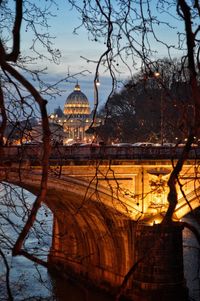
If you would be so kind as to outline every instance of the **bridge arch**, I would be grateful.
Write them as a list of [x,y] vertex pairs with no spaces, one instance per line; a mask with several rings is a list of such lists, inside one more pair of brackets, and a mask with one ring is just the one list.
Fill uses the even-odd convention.
[[[74,274],[81,275],[85,278],[92,279],[100,287],[108,287],[113,286],[113,290],[121,284],[124,276],[128,271],[133,262],[133,234],[136,222],[132,219],[127,206],[104,187],[98,187],[98,193],[96,190],[96,184],[91,183],[88,188],[88,182],[83,180],[72,177],[67,177],[59,178],[50,176],[48,182],[48,189],[45,203],[54,214],[52,245],[49,256],[49,261]],[[12,170],[8,173],[1,174],[1,180],[20,186],[36,195],[40,186],[41,174],[24,170],[20,170],[20,176],[18,170]]]
[[194,190],[186,195],[186,199],[185,197],[180,198],[176,207],[174,214],[174,218],[178,220],[182,219],[184,216],[191,212],[191,209],[194,210],[200,207],[200,187],[196,187]]

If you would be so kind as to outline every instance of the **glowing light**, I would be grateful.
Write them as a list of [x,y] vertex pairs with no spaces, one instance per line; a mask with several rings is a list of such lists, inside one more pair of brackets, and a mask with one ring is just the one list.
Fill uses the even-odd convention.
[[152,220],[153,219],[149,220],[148,224],[152,226],[158,224],[160,224],[162,220],[162,217],[161,216],[157,216],[157,217]]
[[97,74],[95,84],[96,86],[100,86],[99,75],[100,74]]
[[158,72],[154,72],[154,76],[157,77],[161,76],[159,75],[161,74],[157,71]]

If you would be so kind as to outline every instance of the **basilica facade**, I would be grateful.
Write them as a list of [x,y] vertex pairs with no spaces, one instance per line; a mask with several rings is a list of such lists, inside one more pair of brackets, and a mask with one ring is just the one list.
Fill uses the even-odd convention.
[[78,83],[75,85],[74,92],[70,93],[65,102],[63,110],[59,107],[55,109],[54,113],[50,115],[50,122],[58,124],[63,127],[63,144],[69,144],[77,142],[87,143],[91,142],[95,140],[95,132],[94,128],[102,124],[102,120],[99,118],[93,118],[93,112],[90,107],[89,101],[85,94],[81,90],[80,86]]

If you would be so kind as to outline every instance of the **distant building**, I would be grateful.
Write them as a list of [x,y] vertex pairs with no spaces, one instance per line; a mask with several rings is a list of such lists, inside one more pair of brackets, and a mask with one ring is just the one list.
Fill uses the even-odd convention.
[[84,93],[82,92],[79,84],[76,84],[73,92],[69,94],[66,100],[63,111],[60,107],[56,108],[53,114],[50,115],[50,122],[58,124],[63,126],[64,135],[63,136],[63,144],[69,144],[73,142],[91,142],[94,138],[94,134],[90,127],[91,123],[93,128],[101,125],[102,120],[99,118],[95,118],[94,123],[92,125],[93,120],[93,112],[91,112],[90,105],[88,99]]
[[31,135],[32,129],[38,122],[36,118],[32,117],[33,118],[28,118],[27,120],[23,120],[19,121],[8,122],[5,130],[3,139],[4,143],[4,144],[13,145],[19,145],[26,142],[31,140]]
[[[63,142],[64,134],[62,125],[54,123],[50,123],[49,127],[51,132],[51,137],[52,145],[56,144],[63,144]],[[38,142],[38,143],[42,142],[43,136],[43,132],[42,125],[43,124],[39,123],[33,127],[30,135],[31,136],[31,140],[30,141]]]

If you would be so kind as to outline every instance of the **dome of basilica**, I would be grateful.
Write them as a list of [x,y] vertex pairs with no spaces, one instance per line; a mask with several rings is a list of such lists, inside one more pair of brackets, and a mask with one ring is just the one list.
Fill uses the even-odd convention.
[[89,102],[85,94],[81,92],[80,85],[76,84],[76,85],[73,92],[67,97],[64,107],[64,115],[67,115],[74,118],[84,118],[90,115],[90,107]]

